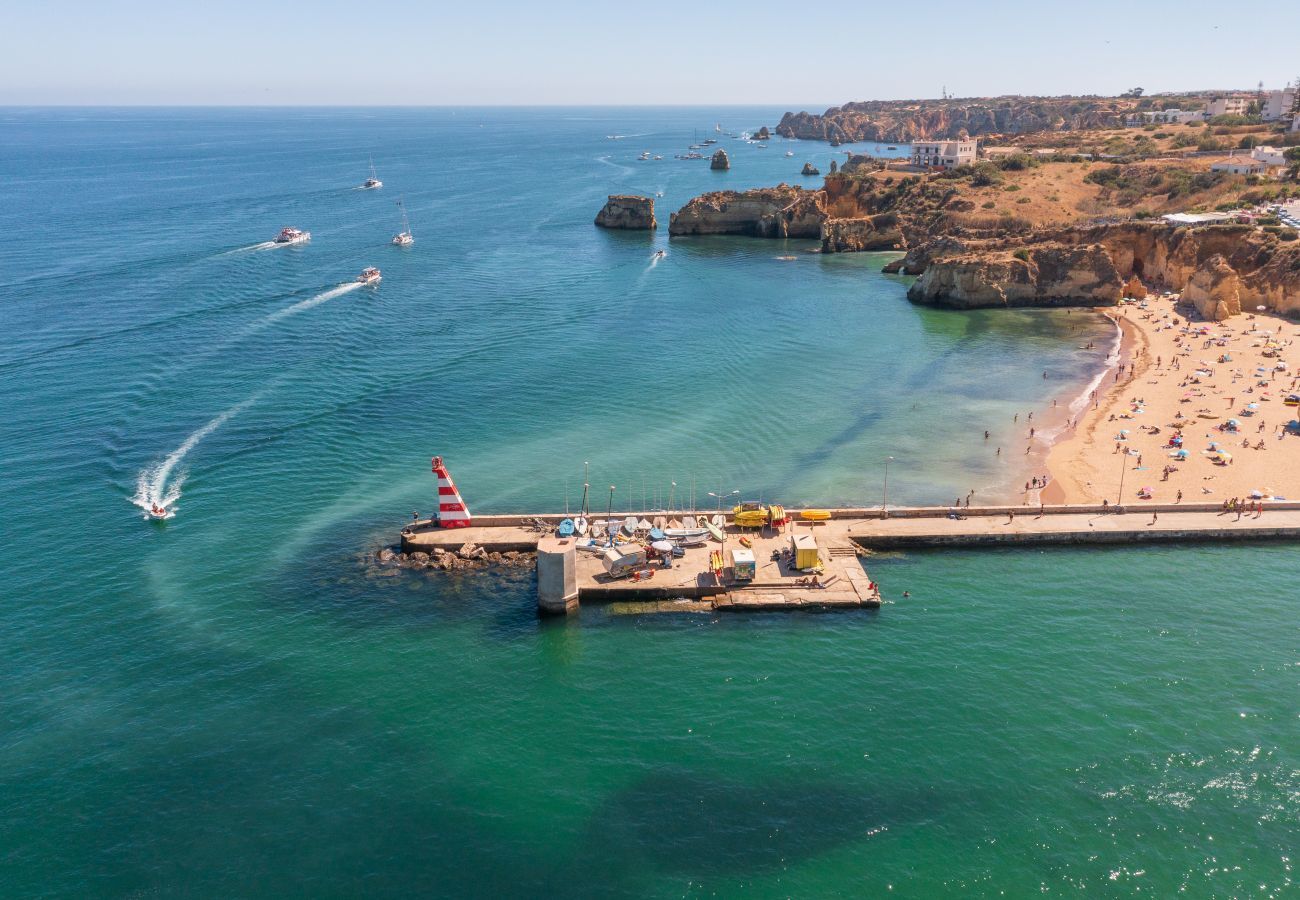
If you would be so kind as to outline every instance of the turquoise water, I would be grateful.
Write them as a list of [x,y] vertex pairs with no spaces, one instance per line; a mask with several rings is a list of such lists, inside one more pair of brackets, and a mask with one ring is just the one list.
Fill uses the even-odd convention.
[[[553,894],[950,896],[1072,892],[1279,895],[1289,891],[1298,820],[1293,546],[915,555],[874,560],[870,571],[900,603],[866,615],[618,617],[596,606],[567,624],[536,620],[531,575],[373,577],[359,558],[434,497],[427,457],[442,453],[475,512],[551,509],[577,503],[586,460],[602,506],[613,483],[616,509],[712,489],[818,504],[879,502],[887,454],[890,502],[944,502],[971,489],[991,498],[1021,479],[1013,418],[1083,385],[1100,359],[1075,347],[1110,334],[1101,323],[1053,313],[948,313],[911,307],[877,255],[810,256],[802,243],[611,234],[590,225],[607,192],[661,192],[659,219],[702,190],[796,181],[804,159],[828,167],[830,148],[775,141],[767,151],[727,139],[731,172],[670,158],[717,121],[734,130],[775,122],[780,110],[459,110],[4,111],[1,116],[0,401],[7,533],[0,626],[6,687],[0,694],[0,834],[7,891],[22,895]],[[312,231],[307,247],[258,249],[286,224]],[[172,498],[175,518],[149,523],[134,499]],[[338,289],[366,264],[384,269],[378,289]],[[404,195],[418,244],[391,248]],[[357,192],[371,154],[386,188]]]

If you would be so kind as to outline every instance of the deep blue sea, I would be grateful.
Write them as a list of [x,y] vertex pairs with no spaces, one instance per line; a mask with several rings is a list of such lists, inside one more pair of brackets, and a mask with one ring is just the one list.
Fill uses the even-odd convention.
[[[474,513],[576,508],[585,471],[620,511],[736,492],[794,504],[880,503],[887,456],[891,504],[1005,497],[1026,476],[1015,417],[1074,395],[1100,366],[1111,328],[1080,313],[922,310],[905,301],[906,279],[879,274],[888,254],[809,254],[815,242],[667,237],[668,214],[704,190],[799,182],[804,161],[828,169],[832,147],[776,139],[763,148],[726,135],[776,123],[782,109],[0,109],[0,451],[5,529],[0,582],[0,883],[11,896],[696,896],[1291,895],[1300,829],[1295,546],[889,554],[870,565],[889,596],[913,595],[872,614],[623,617],[593,606],[565,623],[536,619],[532,574],[373,576],[363,558],[435,499],[428,457],[443,454]],[[591,223],[608,193],[654,194],[661,228],[653,234],[603,232]],[[672,157],[709,136],[730,153],[730,172]],[[311,231],[308,245],[267,246],[285,225]],[[403,199],[417,243],[393,247]],[[383,269],[377,288],[350,284],[365,265]],[[140,506],[166,500],[174,517],[150,522]],[[384,188],[359,191],[372,159]]]

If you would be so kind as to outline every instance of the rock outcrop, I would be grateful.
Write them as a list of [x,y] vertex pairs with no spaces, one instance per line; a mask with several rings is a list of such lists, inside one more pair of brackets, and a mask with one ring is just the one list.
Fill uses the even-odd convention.
[[711,157],[710,170],[729,170],[730,166],[729,157],[724,149],[719,148]]
[[767,126],[762,126],[753,136],[753,140],[770,140],[771,134]]
[[733,191],[710,192],[693,199],[670,217],[669,234],[675,236],[715,234],[725,234],[780,238],[819,238],[825,214],[819,206],[819,193],[783,184],[773,188],[761,188],[743,192]]
[[1055,244],[1020,249],[1013,252],[969,254],[944,258],[930,264],[907,293],[912,302],[956,308],[1067,306],[1114,306],[1120,301],[1123,290],[1123,281],[1110,256],[1101,245],[1069,246]]
[[829,168],[829,174],[836,174],[837,170],[837,160],[831,160]]
[[1137,102],[1126,98],[1013,97],[948,100],[855,102],[831,108],[820,114],[786,112],[775,130],[784,137],[827,141],[836,144],[858,141],[899,142],[957,138],[964,132],[972,136],[1056,130],[1070,130],[1118,127]]
[[802,168],[801,175],[806,176],[817,176],[821,174],[819,169],[814,166],[811,162],[806,162]]
[[1130,276],[1124,287],[1124,297],[1141,300],[1146,298],[1148,291],[1138,276],[1135,274]]
[[1216,254],[1192,275],[1183,290],[1182,297],[1193,304],[1201,316],[1217,321],[1222,321],[1241,312],[1241,282],[1236,272],[1222,255]]
[[829,218],[823,221],[821,231],[822,253],[875,251],[899,249],[905,240],[898,227],[899,217],[893,213],[883,213],[878,215],[852,218]]
[[657,228],[653,198],[636,195],[609,195],[606,203],[595,219],[595,225],[605,228],[635,230],[651,230]]

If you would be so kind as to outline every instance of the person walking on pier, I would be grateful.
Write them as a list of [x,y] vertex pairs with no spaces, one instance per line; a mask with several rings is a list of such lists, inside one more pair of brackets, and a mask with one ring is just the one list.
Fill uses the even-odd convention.
[[1149,526],[1153,526],[1157,523],[1158,515],[1158,511],[1153,510],[1151,523],[1150,521]]

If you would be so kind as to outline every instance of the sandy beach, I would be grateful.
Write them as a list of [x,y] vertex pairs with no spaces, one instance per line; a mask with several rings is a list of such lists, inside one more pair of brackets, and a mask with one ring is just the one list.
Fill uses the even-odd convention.
[[1285,426],[1299,414],[1285,399],[1300,388],[1290,359],[1300,327],[1281,317],[1258,312],[1239,315],[1221,323],[1202,321],[1175,295],[1161,295],[1107,313],[1122,329],[1121,349],[1074,423],[1053,442],[1045,457],[1050,479],[1046,488],[1027,495],[1026,502],[1062,503],[1119,502],[1130,508],[1154,502],[1200,502],[1218,502],[1255,496],[1300,499],[1300,436],[1286,434]]

